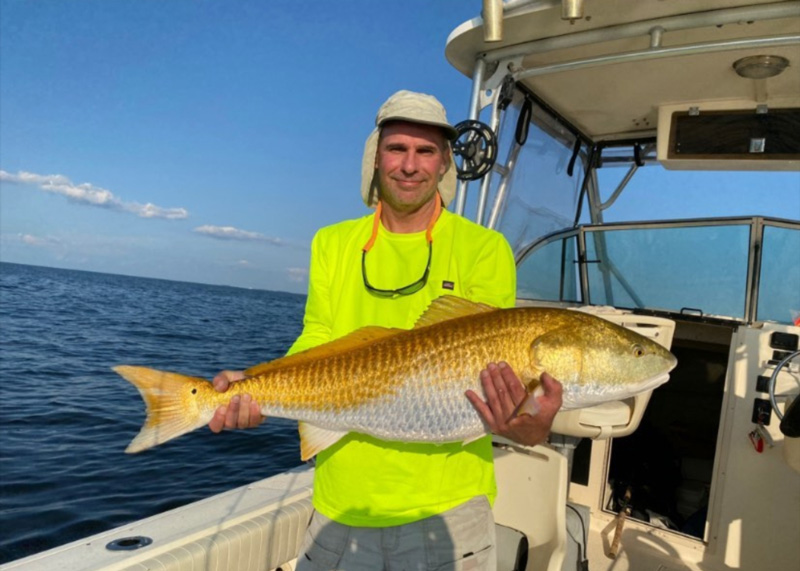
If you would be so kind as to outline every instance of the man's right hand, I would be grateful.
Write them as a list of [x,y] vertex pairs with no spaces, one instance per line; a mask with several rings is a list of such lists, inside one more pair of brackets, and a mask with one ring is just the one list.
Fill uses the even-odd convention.
[[[253,428],[261,424],[265,418],[261,415],[259,404],[248,394],[233,396],[228,405],[218,407],[208,425],[212,432],[219,433],[224,429],[245,428]],[[245,378],[244,371],[229,371],[225,370],[215,376],[212,382],[215,389],[220,392],[227,391],[231,383]]]

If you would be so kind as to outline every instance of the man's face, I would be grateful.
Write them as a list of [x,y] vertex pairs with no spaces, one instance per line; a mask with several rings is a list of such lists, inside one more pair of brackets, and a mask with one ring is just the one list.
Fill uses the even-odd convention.
[[440,129],[433,126],[403,122],[392,122],[386,124],[382,129],[376,157],[376,165],[380,187],[380,197],[386,206],[400,212],[413,212],[429,202],[435,195],[439,181],[449,166],[449,155],[445,138]]

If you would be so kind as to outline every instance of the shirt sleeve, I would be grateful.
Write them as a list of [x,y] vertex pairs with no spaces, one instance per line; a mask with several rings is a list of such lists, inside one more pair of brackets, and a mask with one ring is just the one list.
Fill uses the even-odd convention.
[[509,245],[503,236],[496,232],[492,232],[492,239],[487,241],[478,252],[476,257],[472,264],[466,291],[466,297],[472,301],[503,308],[514,307],[516,299],[516,269],[513,254]]
[[331,336],[332,313],[330,303],[330,283],[328,263],[325,254],[324,240],[319,231],[312,240],[309,276],[309,287],[303,323],[303,329],[300,335],[286,354],[289,355],[318,346],[329,341]]

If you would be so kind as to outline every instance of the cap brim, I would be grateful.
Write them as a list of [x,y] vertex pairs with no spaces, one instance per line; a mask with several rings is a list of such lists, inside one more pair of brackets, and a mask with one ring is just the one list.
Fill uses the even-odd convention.
[[412,119],[405,117],[385,117],[376,125],[380,128],[387,123],[393,121],[421,124],[440,128],[444,133],[447,140],[451,142],[455,141],[459,135],[457,130],[451,125],[444,123],[427,121],[416,119]]

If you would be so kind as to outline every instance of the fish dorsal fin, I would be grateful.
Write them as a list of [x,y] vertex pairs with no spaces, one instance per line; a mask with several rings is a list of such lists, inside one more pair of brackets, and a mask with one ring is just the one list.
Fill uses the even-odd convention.
[[311,361],[327,357],[364,346],[376,340],[395,335],[403,330],[373,326],[368,326],[356,330],[340,338],[295,354],[253,366],[245,371],[245,375],[250,377],[269,372],[285,367],[299,365]]
[[415,323],[414,328],[415,329],[431,325],[455,318],[489,312],[499,309],[487,304],[473,302],[462,298],[447,295],[438,298],[432,301],[428,307]]
[[300,434],[301,448],[301,460],[305,461],[313,457],[321,451],[333,445],[346,435],[347,431],[336,431],[323,428],[317,426],[306,422],[299,422],[298,429]]

